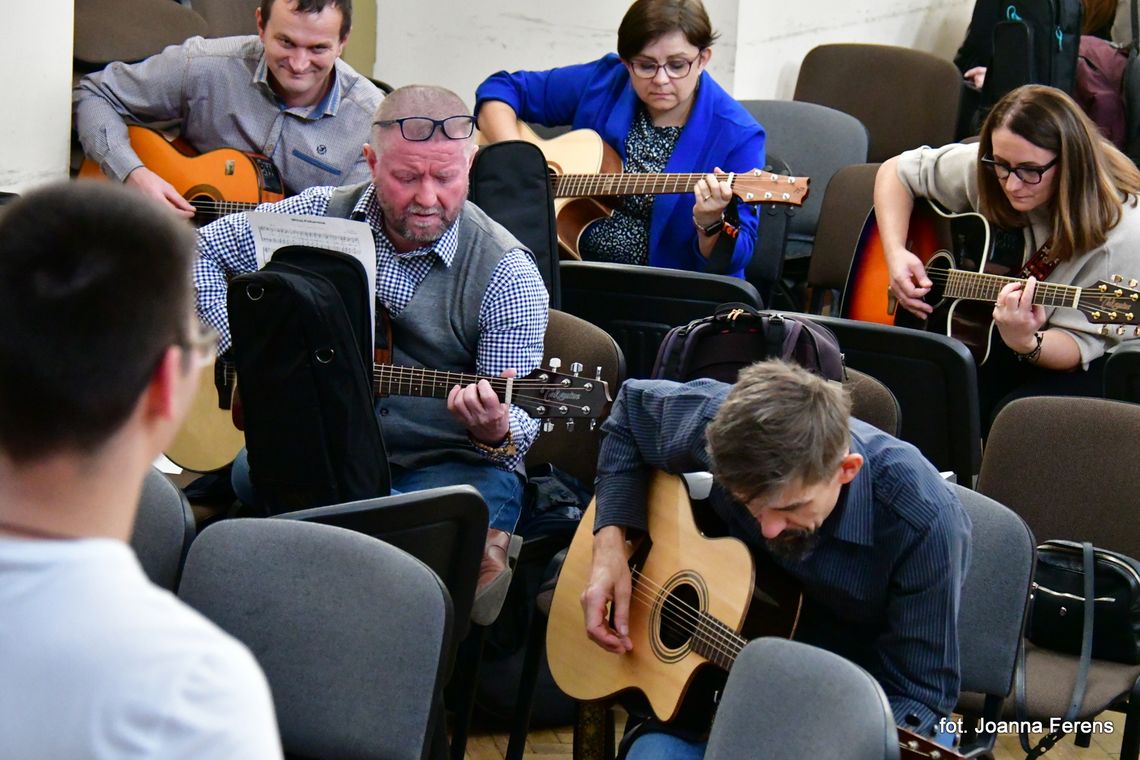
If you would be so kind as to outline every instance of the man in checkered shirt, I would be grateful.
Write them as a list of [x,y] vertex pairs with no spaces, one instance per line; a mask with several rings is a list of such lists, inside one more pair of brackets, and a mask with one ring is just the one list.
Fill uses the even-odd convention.
[[[508,232],[467,200],[468,174],[475,150],[472,113],[457,95],[440,87],[408,86],[391,93],[378,108],[365,154],[373,181],[346,188],[318,187],[257,210],[298,215],[344,215],[370,224],[377,249],[376,297],[392,318],[394,364],[495,376],[530,373],[541,363],[549,297],[531,254]],[[502,403],[486,381],[452,389],[445,405],[437,399],[388,396],[377,401],[389,454],[393,489],[401,492],[468,482],[481,492],[489,508],[489,531],[476,599],[501,597],[508,580],[506,549],[521,507],[522,483],[516,469],[538,432],[538,423],[516,406]],[[256,269],[253,237],[245,215],[236,213],[200,229],[195,279],[199,315],[219,331],[222,352],[231,344],[225,300],[227,277]],[[239,460],[234,469],[238,495],[250,498],[247,468]]]

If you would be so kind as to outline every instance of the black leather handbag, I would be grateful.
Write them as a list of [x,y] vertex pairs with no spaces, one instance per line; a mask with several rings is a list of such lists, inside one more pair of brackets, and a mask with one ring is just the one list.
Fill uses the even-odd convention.
[[[1080,654],[1084,628],[1083,622],[1086,599],[1084,590],[1085,570],[1081,543],[1053,539],[1039,546],[1034,581],[1034,591],[1027,638],[1038,646],[1075,655]],[[1140,562],[1130,557],[1094,547],[1094,596],[1091,658],[1131,664],[1140,664]]]

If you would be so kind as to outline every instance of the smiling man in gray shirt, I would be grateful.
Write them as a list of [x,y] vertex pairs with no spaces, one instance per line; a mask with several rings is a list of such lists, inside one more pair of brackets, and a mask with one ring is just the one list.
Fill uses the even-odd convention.
[[262,0],[256,12],[258,36],[209,39],[194,37],[137,64],[112,63],[105,70],[83,77],[73,92],[76,129],[85,152],[108,176],[164,201],[184,217],[193,215],[193,207],[166,181],[145,165],[131,147],[124,121],[145,124],[177,122],[181,137],[199,152],[228,147],[267,155],[279,171],[287,195],[314,186],[342,185],[363,181],[369,176],[362,152],[373,114],[382,99],[382,91],[340,59],[351,25],[351,0]]

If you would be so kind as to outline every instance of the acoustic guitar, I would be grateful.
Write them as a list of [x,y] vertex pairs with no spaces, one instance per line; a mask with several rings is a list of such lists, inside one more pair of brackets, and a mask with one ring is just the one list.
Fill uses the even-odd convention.
[[[647,501],[649,531],[631,558],[632,587],[628,622],[633,650],[614,655],[588,639],[579,595],[586,586],[591,572],[595,503],[589,506],[567,552],[554,593],[547,630],[547,654],[551,672],[560,689],[574,699],[586,701],[605,699],[632,688],[643,693],[657,718],[666,722],[675,718],[698,668],[710,665],[728,671],[749,639],[766,634],[794,638],[804,600],[795,581],[771,565],[757,583],[752,553],[736,538],[706,538],[698,531],[683,478],[656,471],[650,479]],[[898,728],[901,758],[961,758],[959,754],[905,729]]]
[[[550,169],[561,258],[580,259],[578,244],[582,234],[590,224],[612,214],[614,200],[619,196],[650,194],[688,194],[706,173],[637,173],[623,174],[621,158],[596,132],[586,129],[575,130],[550,139],[541,138],[521,120],[518,126],[523,140],[537,145],[542,151]],[[790,177],[754,169],[744,174],[719,173],[717,178],[728,182],[736,196],[746,203],[768,203],[801,205],[809,193],[810,178]]]
[[[841,306],[841,316],[851,319],[937,331],[964,342],[981,366],[989,357],[994,338],[993,306],[1001,289],[1008,283],[1025,281],[985,270],[995,268],[991,230],[985,218],[976,213],[952,214],[929,203],[916,205],[910,221],[907,246],[923,263],[933,287],[924,298],[935,310],[925,321],[900,308],[889,290],[890,278],[880,233],[872,210],[865,224],[848,275]],[[1139,282],[1132,278],[1125,289],[1123,275],[1114,275],[1111,282],[1099,281],[1088,288],[1038,281],[1033,301],[1037,305],[1080,310],[1089,322],[1101,325],[1100,334],[1140,335],[1140,294],[1135,289]],[[950,226],[949,241],[941,229],[940,219]]]
[[[548,420],[564,419],[571,430],[576,419],[596,420],[605,416],[611,401],[607,383],[601,380],[600,367],[593,378],[580,376],[582,366],[576,362],[570,366],[572,374],[559,373],[561,360],[552,357],[549,369],[538,368],[525,376],[511,379],[378,363],[373,364],[373,385],[377,396],[413,396],[446,399],[452,387],[486,380],[502,402],[516,405],[533,418]],[[171,461],[185,469],[197,472],[212,472],[228,465],[244,445],[244,435],[235,420],[237,382],[234,367],[218,359],[213,373],[203,372],[195,399],[182,427],[165,454]]]
[[[131,146],[146,167],[171,184],[195,209],[194,223],[203,225],[223,215],[250,210],[261,203],[280,201],[284,198],[284,188],[275,165],[265,156],[229,148],[223,148],[198,154],[180,138],[170,142],[156,130],[130,124],[127,128]],[[85,159],[78,173],[79,178],[106,179],[100,167],[90,159]]]

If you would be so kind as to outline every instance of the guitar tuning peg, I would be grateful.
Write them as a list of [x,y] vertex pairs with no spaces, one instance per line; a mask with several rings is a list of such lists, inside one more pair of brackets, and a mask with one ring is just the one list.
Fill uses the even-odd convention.
[[1117,335],[1122,336],[1125,334],[1126,330],[1123,326],[1119,326],[1116,331]]
[[[594,431],[597,427],[597,419],[591,419],[589,425],[589,430]],[[1137,334],[1140,335],[1140,328],[1137,328]]]
[[566,432],[572,432],[575,427],[575,421],[572,419],[566,419]]
[[1140,327],[1136,327],[1135,329],[1134,327],[1134,336],[1139,337],[1140,337]]
[[543,432],[549,433],[553,430],[555,426],[552,420],[545,420],[542,424],[542,428]]
[[561,359],[557,357],[553,357],[549,361],[550,370],[556,373],[561,366]]
[[596,366],[595,379],[599,381],[602,379],[602,367],[600,366]]
[[1129,281],[1129,287],[1132,288],[1136,288],[1139,283],[1140,285],[1140,281],[1139,281],[1135,278],[1131,278]]
[[575,377],[579,376],[579,375],[583,368],[582,364],[578,362],[575,362],[570,365],[571,372]]
[[1099,328],[1098,332],[1101,336],[1105,336],[1109,335],[1109,328],[1107,325],[1103,325]]
[[1123,278],[1120,274],[1115,274],[1111,276],[1111,279],[1113,283],[1119,283],[1123,282]]

